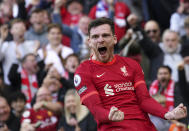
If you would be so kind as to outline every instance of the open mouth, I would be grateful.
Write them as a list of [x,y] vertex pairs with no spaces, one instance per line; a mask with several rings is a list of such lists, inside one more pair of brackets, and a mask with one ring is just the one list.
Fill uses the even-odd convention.
[[107,48],[105,47],[101,47],[99,48],[98,49],[98,50],[100,54],[100,55],[104,55],[107,51]]
[[74,65],[71,66],[73,70],[74,69],[77,67]]

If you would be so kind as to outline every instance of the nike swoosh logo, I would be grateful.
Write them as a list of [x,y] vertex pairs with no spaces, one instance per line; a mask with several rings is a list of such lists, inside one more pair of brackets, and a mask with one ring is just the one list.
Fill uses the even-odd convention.
[[100,75],[96,75],[98,78],[104,75],[105,73],[104,71],[104,73]]

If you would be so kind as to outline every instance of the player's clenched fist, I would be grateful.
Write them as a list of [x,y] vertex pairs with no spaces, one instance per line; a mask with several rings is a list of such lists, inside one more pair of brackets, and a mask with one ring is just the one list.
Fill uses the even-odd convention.
[[123,112],[119,110],[117,109],[119,108],[117,108],[113,106],[114,107],[111,107],[109,114],[109,120],[114,121],[120,121],[124,120],[124,112]]
[[180,105],[176,107],[176,108],[171,111],[166,113],[165,116],[166,119],[169,120],[175,120],[179,119],[184,118],[187,116],[187,110],[186,106],[185,106],[182,104],[180,104]]

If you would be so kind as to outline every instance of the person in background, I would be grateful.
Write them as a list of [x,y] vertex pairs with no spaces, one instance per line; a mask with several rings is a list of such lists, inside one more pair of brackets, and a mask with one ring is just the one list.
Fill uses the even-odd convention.
[[178,32],[180,36],[182,36],[186,34],[184,27],[184,22],[185,18],[189,15],[189,0],[179,0],[179,6],[177,10],[177,12],[176,12],[171,15],[170,22],[170,29],[176,31],[174,32]]
[[26,99],[25,95],[21,92],[18,91],[13,93],[10,95],[10,105],[12,109],[13,114],[18,118],[21,119],[21,117],[23,113],[25,110]]
[[12,114],[11,109],[6,98],[4,96],[0,95],[0,130],[3,131],[7,131],[11,130],[15,131],[19,131],[20,127],[20,123],[19,119],[15,117],[13,113]]
[[152,20],[148,21],[147,21],[144,27],[144,30],[149,38],[153,41],[152,42],[159,44],[161,41],[161,33],[159,25],[156,21]]
[[[51,73],[49,73],[51,70],[51,68],[47,75],[44,79],[43,82],[43,86],[47,88],[51,93],[52,97],[52,101],[56,102],[60,102],[63,106],[64,100],[63,98],[65,98],[61,95],[63,95],[61,91],[61,88],[63,88],[60,82],[59,78],[55,77],[49,74]],[[53,70],[56,71],[56,70],[57,69]]]
[[53,131],[57,130],[58,123],[59,119],[60,112],[57,112],[59,107],[59,105],[57,105],[57,103],[52,102],[51,92],[45,87],[40,87],[36,95],[36,101],[33,107],[33,108],[30,109],[25,111],[22,116],[21,123],[21,131],[42,131],[40,130],[47,131]]
[[44,10],[40,9],[34,9],[31,13],[29,19],[29,20],[31,24],[28,30],[25,34],[24,38],[27,40],[38,40],[40,43],[40,47],[43,47],[47,45],[48,44],[47,33],[47,29],[45,28],[44,17]]
[[[174,102],[175,94],[174,96],[175,88],[176,86],[174,81],[171,78],[171,72],[172,72],[170,67],[168,66],[160,66],[158,69],[157,76],[157,80],[154,80],[151,85],[149,89],[149,92],[152,97],[159,103],[169,110],[170,112],[174,107],[174,106],[175,100]],[[157,129],[159,131],[168,131],[170,128],[171,124],[175,124],[179,126],[176,127],[183,128],[183,130],[184,131],[185,131],[184,129],[186,129],[186,125],[175,120],[176,121],[167,121],[163,119],[150,115],[150,118],[153,123]]]
[[67,74],[65,78],[71,82],[75,82],[73,81],[74,79],[74,74],[76,70],[80,63],[79,58],[76,54],[70,54],[70,55],[66,57],[65,62],[65,66],[64,64]]
[[62,5],[61,0],[56,0],[55,3],[55,7],[53,13],[53,22],[62,25],[63,34],[67,36],[71,39],[71,45],[70,45],[74,52],[75,53],[81,58],[79,59],[84,59],[89,57],[89,53],[87,40],[88,34],[88,26],[91,20],[88,16],[82,16],[79,21],[78,25],[73,28],[71,28],[64,23],[61,22],[60,11],[61,3]]
[[176,82],[178,81],[178,77],[177,64],[181,62],[183,58],[182,58],[181,54],[181,50],[182,48],[180,43],[179,42],[180,38],[177,32],[168,29],[166,30],[165,30],[162,36],[162,42],[158,44],[152,43],[148,37],[143,33],[143,37],[139,42],[139,43],[143,50],[146,56],[149,58],[150,62],[150,77],[149,77],[152,82],[154,79],[155,81],[158,68],[162,65],[168,65],[172,70],[172,79]]
[[31,108],[30,104],[32,99],[37,91],[39,86],[42,84],[44,68],[45,65],[44,65],[43,61],[37,63],[36,57],[34,54],[30,53],[26,55],[25,55],[23,59],[22,60],[22,65],[21,69],[20,69],[18,64],[13,64],[8,75],[8,77],[11,83],[12,91],[21,91],[26,96],[27,104],[26,106],[29,108]]
[[[73,28],[78,25],[80,20],[83,15],[83,7],[82,2],[81,0],[55,0],[55,6],[57,2],[58,1],[60,1],[57,3],[62,3],[60,7],[60,12],[62,23],[66,24],[67,25],[72,28]],[[62,40],[64,45],[66,45],[70,47],[71,41],[71,39],[67,36],[63,35],[63,40]]]
[[12,8],[11,4],[10,4],[4,0],[4,2],[3,0],[0,4],[0,22],[1,24],[8,23],[10,20],[11,22],[12,17],[13,19],[12,12]]
[[79,96],[78,95],[75,89],[71,89],[69,90],[68,90],[65,96],[64,105],[64,110],[65,114],[62,117],[59,122],[59,131],[93,131],[97,131],[96,123],[92,115],[89,111],[85,106],[81,105]]
[[73,53],[73,50],[69,47],[65,46],[61,44],[62,36],[62,29],[60,25],[56,24],[50,24],[48,27],[48,38],[49,42],[46,47],[43,48],[38,50],[38,54],[41,59],[43,59],[45,64],[47,65],[52,64],[52,66],[54,66],[60,74],[62,76],[66,75],[65,74],[65,70],[63,64],[64,59],[68,56],[68,55]]
[[36,52],[38,48],[38,44],[40,44],[36,41],[32,41],[26,40],[24,39],[24,35],[26,31],[26,26],[24,22],[22,20],[18,19],[13,19],[11,23],[11,29],[10,31],[13,37],[13,40],[11,41],[6,41],[2,43],[0,43],[0,61],[2,61],[3,68],[4,74],[4,80],[6,84],[10,85],[10,81],[8,79],[8,74],[13,63],[15,63],[20,64],[20,60],[27,54],[30,53],[34,53]]
[[[166,101],[164,107],[168,109],[169,111],[173,109],[174,107],[174,96],[175,82],[171,79],[171,75],[172,71],[170,67],[168,66],[161,66],[158,68],[157,75],[157,79],[153,81],[150,87],[149,88],[149,92],[151,96],[155,99],[161,96],[164,96]],[[161,101],[157,101],[160,103],[161,103]]]

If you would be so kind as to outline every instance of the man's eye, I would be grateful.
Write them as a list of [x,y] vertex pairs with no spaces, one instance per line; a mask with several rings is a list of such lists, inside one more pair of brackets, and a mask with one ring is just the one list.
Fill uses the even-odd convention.
[[98,38],[98,35],[95,35],[91,38],[96,38],[94,39]]
[[111,35],[108,34],[104,34],[103,37],[107,37]]

